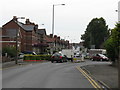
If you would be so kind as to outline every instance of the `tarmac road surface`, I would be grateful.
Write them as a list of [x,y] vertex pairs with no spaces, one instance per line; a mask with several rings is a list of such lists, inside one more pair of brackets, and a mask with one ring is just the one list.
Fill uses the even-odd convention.
[[76,66],[82,66],[91,64],[91,65],[96,63],[98,62],[86,61],[88,62],[74,63],[69,62],[65,63],[54,63],[48,62],[35,64],[31,64],[25,65],[17,66],[10,68],[3,69],[2,74],[2,88],[95,88],[85,76],[77,69],[76,70]]

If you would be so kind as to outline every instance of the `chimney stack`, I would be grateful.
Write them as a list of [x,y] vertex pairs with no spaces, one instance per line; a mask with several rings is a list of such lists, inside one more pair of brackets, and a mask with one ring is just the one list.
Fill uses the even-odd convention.
[[28,20],[30,19],[26,19],[25,23],[27,24],[31,24],[32,23]]
[[53,38],[53,34],[50,34],[50,38]]
[[16,21],[17,21],[18,17],[17,19],[17,16],[13,16],[13,20]]
[[57,35],[54,35],[54,38],[57,38]]
[[38,24],[36,24],[35,27],[35,29],[38,29]]
[[60,40],[60,36],[58,36],[59,41]]

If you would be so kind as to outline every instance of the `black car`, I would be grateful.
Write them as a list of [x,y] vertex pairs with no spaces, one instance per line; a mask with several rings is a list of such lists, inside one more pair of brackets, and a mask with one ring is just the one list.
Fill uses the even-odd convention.
[[63,63],[61,62],[67,62],[67,57],[61,53],[56,53],[51,56],[51,60],[52,64],[54,61],[59,62]]

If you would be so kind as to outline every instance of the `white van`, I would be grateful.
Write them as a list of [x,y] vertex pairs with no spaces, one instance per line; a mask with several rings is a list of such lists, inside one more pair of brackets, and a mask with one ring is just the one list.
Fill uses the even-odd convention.
[[73,60],[74,54],[73,50],[71,49],[64,49],[60,52],[67,56],[68,60]]

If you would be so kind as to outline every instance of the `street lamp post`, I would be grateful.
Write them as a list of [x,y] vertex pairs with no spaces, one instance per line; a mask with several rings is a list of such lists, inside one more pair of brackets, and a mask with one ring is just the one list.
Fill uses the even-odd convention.
[[53,4],[53,9],[52,22],[52,33],[54,36],[54,6],[62,5],[66,5],[64,4]]
[[[15,64],[18,64],[18,37],[20,36],[18,36],[20,28],[20,26],[17,31],[16,29],[16,55]],[[17,19],[25,19],[25,17],[17,17]]]

